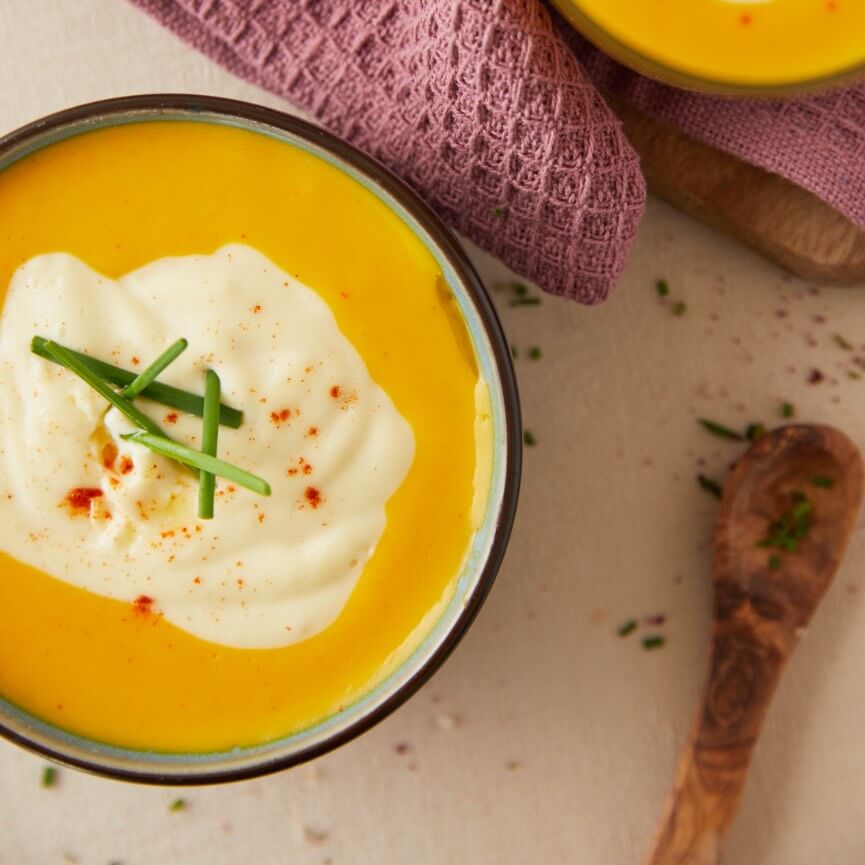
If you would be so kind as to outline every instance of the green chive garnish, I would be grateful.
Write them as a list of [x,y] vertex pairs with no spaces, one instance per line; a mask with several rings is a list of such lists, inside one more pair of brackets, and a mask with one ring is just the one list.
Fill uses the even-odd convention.
[[[203,413],[203,397],[178,388],[158,382],[153,382],[141,391],[139,395],[153,401],[195,416],[201,417]],[[137,378],[136,374],[117,366],[70,349],[65,349],[82,364],[108,383],[122,387],[127,386]],[[235,429],[239,428],[243,421],[243,413],[226,405],[220,405],[220,424]],[[48,340],[38,336],[34,336],[31,343],[31,352],[52,362],[61,363],[46,351],[45,346]]]
[[161,372],[166,368],[187,348],[188,344],[186,339],[181,338],[164,351],[160,356],[119,392],[122,396],[131,399],[139,394],[158,377]]
[[518,296],[522,297],[528,295],[528,288],[525,284],[519,283],[514,283],[512,287],[514,293]]
[[498,206],[493,208],[493,216],[496,218],[501,218],[504,212],[502,207]]
[[170,803],[169,810],[173,812],[180,811],[185,809],[187,805],[187,800],[183,798],[177,798]]
[[746,438],[752,442],[757,442],[766,435],[768,431],[766,427],[763,423],[758,422],[758,423],[749,424],[746,430]]
[[511,354],[513,359],[517,359],[518,355],[518,350],[516,346],[511,344],[510,348]]
[[120,437],[140,444],[157,453],[189,466],[224,478],[261,495],[268,497],[271,493],[270,485],[263,479],[225,461],[172,440],[162,435],[145,432],[124,434]]
[[811,485],[815,487],[829,489],[833,488],[835,483],[833,479],[827,476],[821,476],[813,476],[810,481]]
[[643,638],[642,643],[643,648],[648,651],[662,648],[665,644],[665,638],[660,635],[654,635]]
[[536,444],[536,440],[533,434],[530,430],[524,430],[524,444],[527,446],[533,446]]
[[[205,378],[205,388],[201,453],[216,457],[219,426],[218,417],[220,398],[220,381],[218,375],[212,370],[208,369]],[[199,476],[199,517],[203,519],[212,519],[214,512],[215,477],[213,473],[206,471],[202,471]]]
[[841,348],[846,351],[852,351],[854,347],[851,343],[840,334],[835,333],[833,337],[834,342]]
[[520,306],[533,306],[540,305],[541,299],[537,297],[518,297],[518,298],[511,300],[509,305],[513,307]]
[[638,625],[637,620],[631,619],[622,624],[617,631],[619,637],[627,637],[637,629]]
[[719,499],[722,497],[723,491],[722,485],[717,481],[702,474],[698,474],[697,479],[699,484],[702,489]]
[[699,418],[698,421],[704,428],[715,435],[727,439],[740,441],[746,439],[743,435],[731,429],[716,422],[707,419]]
[[43,344],[43,348],[52,358],[78,376],[113,406],[137,426],[146,431],[157,436],[164,437],[161,428],[131,402],[116,392],[101,378],[82,362],[69,350],[47,339]]
[[533,360],[539,360],[542,356],[542,352],[541,348],[537,346],[532,346],[529,351],[529,358]]
[[669,295],[669,287],[668,282],[664,279],[660,279],[655,282],[656,291],[660,297],[665,297]]
[[782,402],[781,413],[784,418],[792,418],[795,414],[795,405],[788,401]]
[[57,778],[57,771],[55,767],[51,766],[45,766],[42,771],[41,786],[47,788],[55,786]]
[[684,316],[687,311],[687,306],[685,302],[679,300],[672,308],[672,312],[674,316],[679,317]]

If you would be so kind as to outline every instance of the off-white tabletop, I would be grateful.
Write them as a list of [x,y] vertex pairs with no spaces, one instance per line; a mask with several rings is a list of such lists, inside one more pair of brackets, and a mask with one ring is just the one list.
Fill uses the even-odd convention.
[[[526,424],[538,440],[526,453],[520,513],[505,565],[477,623],[446,665],[416,697],[371,733],[310,765],[255,782],[187,791],[185,811],[169,812],[175,791],[124,785],[62,769],[52,790],[39,786],[43,760],[0,744],[0,864],[247,865],[488,865],[637,865],[660,808],[703,676],[710,598],[708,541],[716,505],[694,482],[700,457],[708,474],[720,476],[739,448],[700,431],[694,417],[703,414],[739,426],[756,419],[776,424],[782,399],[795,402],[800,418],[835,423],[865,446],[865,382],[847,378],[850,358],[831,338],[837,332],[860,347],[865,339],[865,298],[860,290],[822,290],[796,282],[735,243],[652,200],[627,272],[611,301],[596,310],[547,298],[540,307],[510,307],[497,295],[506,331],[520,353],[517,364]],[[730,865],[851,865],[865,861],[865,674],[865,539],[860,522],[850,555],[791,665],[771,712],[726,860]],[[0,0],[0,133],[52,111],[96,98],[153,91],[213,93],[285,108],[280,100],[229,76],[121,0]],[[643,652],[639,635],[616,637],[619,622],[666,613],[664,649]],[[659,302],[652,284],[662,275],[689,309],[681,318]],[[472,256],[489,286],[509,278],[501,265],[473,249]],[[827,375],[820,385],[805,381],[814,366]],[[524,356],[533,344],[543,348],[540,361]]]

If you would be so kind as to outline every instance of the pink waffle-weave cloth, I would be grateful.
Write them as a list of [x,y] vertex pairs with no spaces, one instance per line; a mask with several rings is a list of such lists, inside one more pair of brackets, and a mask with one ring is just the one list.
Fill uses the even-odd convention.
[[800,184],[865,228],[865,85],[789,102],[726,100],[680,92],[626,71],[585,43],[539,0],[131,0],[177,34],[234,73],[287,99],[332,131],[374,156],[408,182],[448,223],[544,289],[586,303],[598,303],[607,296],[626,263],[645,204],[645,186],[637,158],[595,85],[622,96],[644,111],[676,125],[693,136]]

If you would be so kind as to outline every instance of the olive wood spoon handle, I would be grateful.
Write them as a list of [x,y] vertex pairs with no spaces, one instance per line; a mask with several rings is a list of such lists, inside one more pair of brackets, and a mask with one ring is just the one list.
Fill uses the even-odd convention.
[[[714,537],[714,606],[708,679],[696,717],[679,762],[675,780],[645,865],[717,865],[744,786],[751,756],[770,702],[785,665],[834,576],[849,541],[863,495],[863,464],[858,449],[845,435],[827,426],[793,425],[777,429],[754,444],[733,469],[724,489]],[[809,527],[792,552],[759,545],[775,532],[779,518],[793,518],[796,505],[805,500]]]

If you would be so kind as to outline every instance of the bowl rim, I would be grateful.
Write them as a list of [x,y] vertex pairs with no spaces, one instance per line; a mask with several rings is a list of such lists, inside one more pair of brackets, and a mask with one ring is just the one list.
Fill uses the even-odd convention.
[[[89,120],[154,111],[204,113],[271,127],[301,139],[334,155],[381,189],[414,218],[450,266],[476,312],[491,349],[491,358],[502,392],[505,439],[503,491],[488,550],[473,588],[469,591],[460,610],[438,644],[414,671],[364,714],[320,739],[286,754],[266,755],[238,767],[210,769],[192,764],[180,774],[120,766],[72,753],[61,746],[50,745],[12,728],[0,717],[0,737],[58,763],[117,780],[171,786],[183,786],[232,782],[270,774],[309,761],[356,738],[383,720],[416,693],[446,660],[467,631],[487,597],[504,557],[516,514],[522,466],[522,433],[519,397],[509,346],[488,292],[456,236],[421,197],[384,165],[335,135],[298,117],[253,103],[214,96],[177,93],[154,93],[111,98],[77,105],[34,120],[0,137],[0,159],[8,152],[45,133]],[[80,735],[80,739],[101,745],[97,740]],[[144,749],[128,749],[131,753],[146,754]],[[63,729],[47,723],[49,729]]]
[[654,59],[611,34],[571,0],[550,0],[555,10],[563,19],[597,48],[611,58],[635,72],[664,84],[707,95],[734,97],[794,98],[809,95],[853,83],[865,76],[865,61],[836,71],[798,81],[779,83],[750,83],[716,80],[682,70]]

